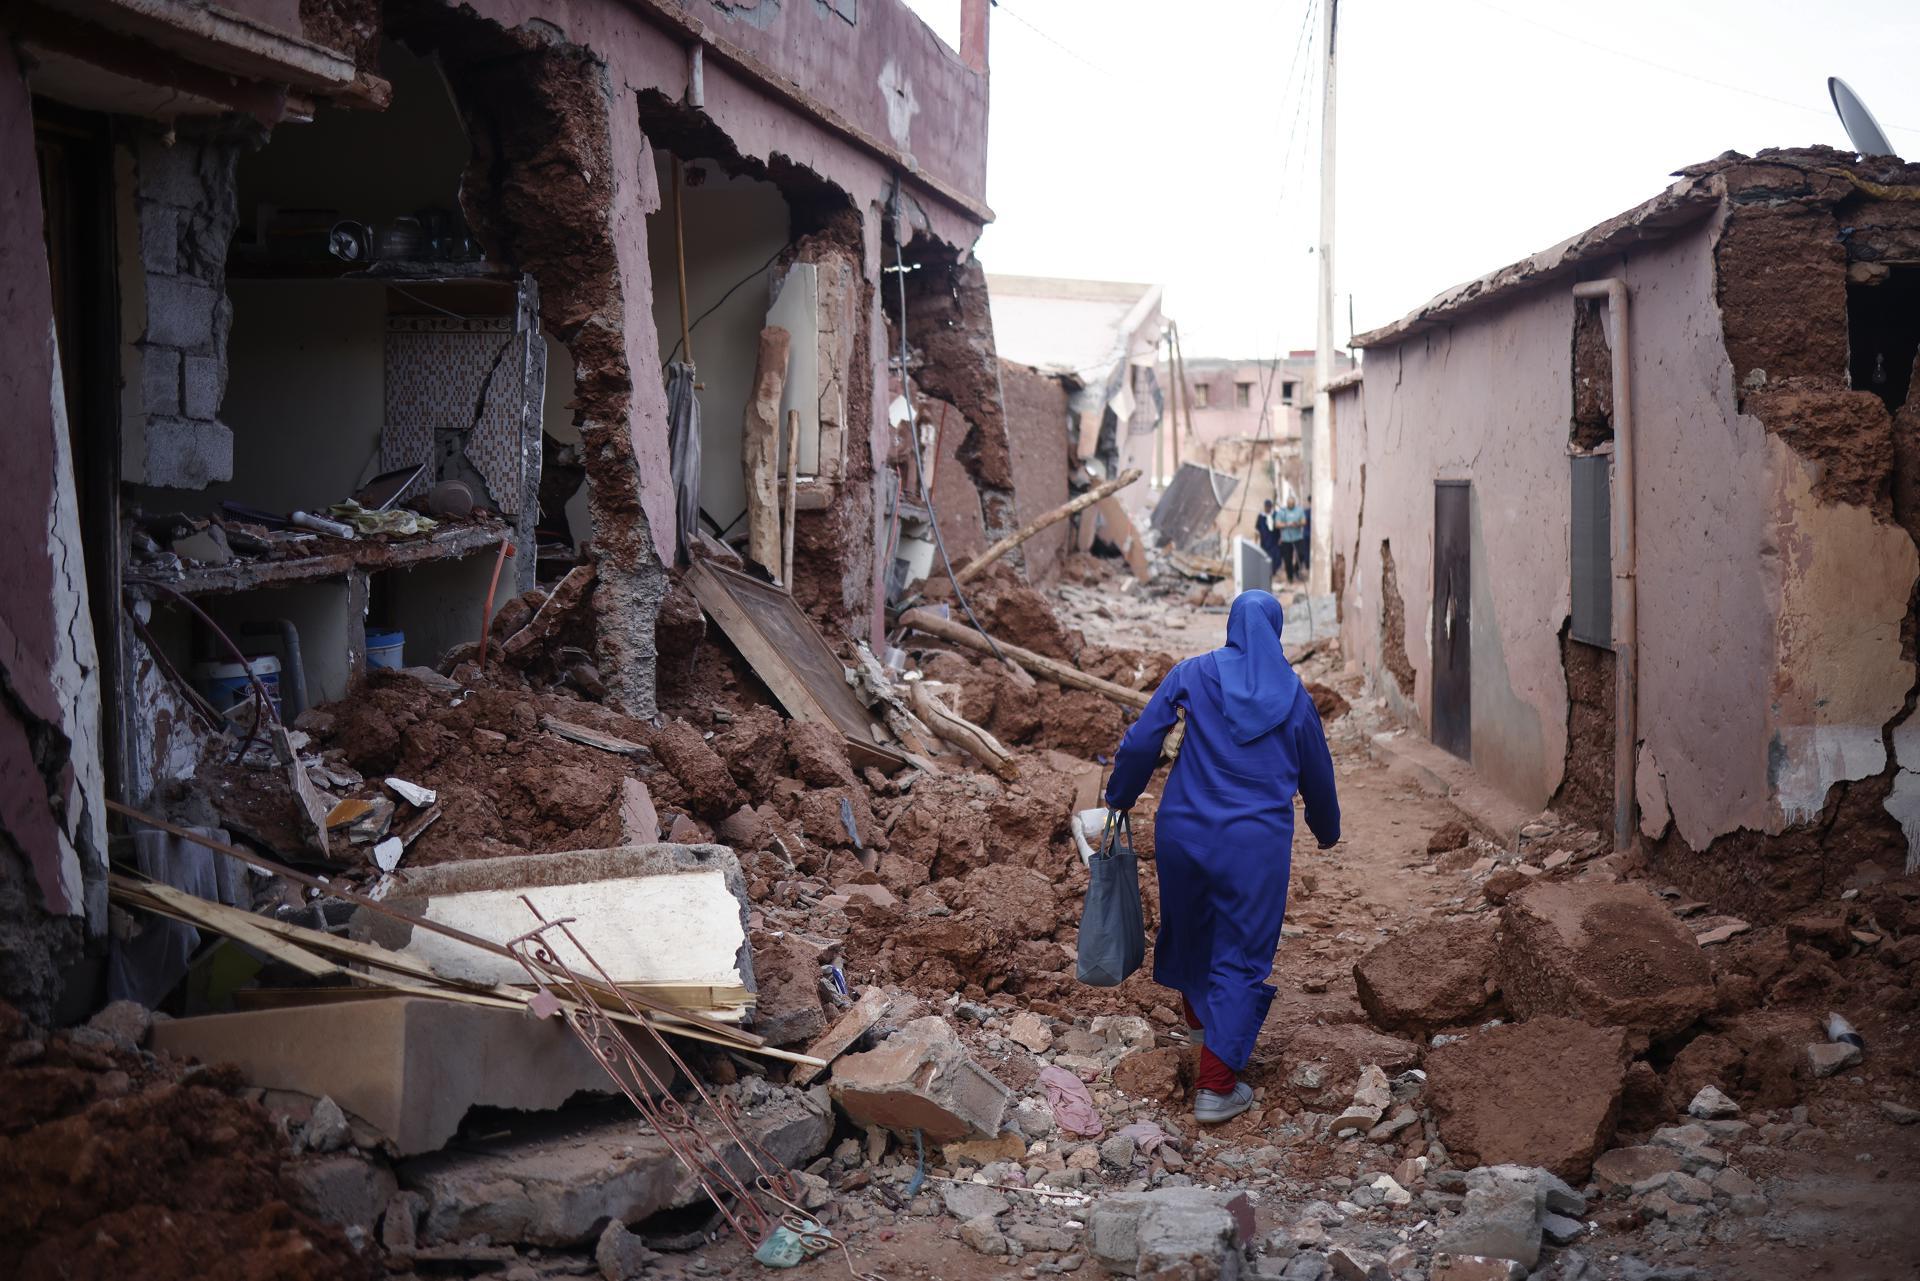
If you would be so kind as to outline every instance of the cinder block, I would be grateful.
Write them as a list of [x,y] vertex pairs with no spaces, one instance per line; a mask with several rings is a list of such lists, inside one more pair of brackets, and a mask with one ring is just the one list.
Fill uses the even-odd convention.
[[179,213],[174,207],[149,201],[140,201],[138,215],[141,237],[141,262],[147,273],[163,275],[174,275],[178,270]]
[[212,420],[218,417],[226,383],[226,369],[223,358],[216,356],[186,356],[184,360],[183,395],[184,413],[186,417],[203,420]]
[[156,486],[185,489],[201,489],[212,483],[229,480],[232,475],[233,438],[231,430],[219,422],[193,421],[171,416],[156,416],[149,419],[145,428],[143,465],[137,472],[144,483]]
[[919,1129],[929,1141],[943,1143],[970,1137],[991,1138],[1000,1132],[1011,1094],[1007,1087],[969,1058],[951,1026],[942,1017],[930,1016],[909,1022],[874,1050],[841,1058],[835,1066],[830,1088],[834,1101],[858,1124],[883,1126],[905,1134]]
[[147,304],[146,343],[199,351],[207,349],[215,342],[217,311],[223,296],[218,289],[187,277],[150,275],[145,282]]
[[177,416],[181,411],[181,355],[176,349],[142,344],[140,348],[142,403],[146,415]]

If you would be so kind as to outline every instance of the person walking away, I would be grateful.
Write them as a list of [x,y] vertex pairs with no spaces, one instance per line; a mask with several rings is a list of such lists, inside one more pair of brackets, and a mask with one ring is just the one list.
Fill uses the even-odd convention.
[[1199,1123],[1218,1124],[1248,1109],[1253,1088],[1240,1079],[1277,989],[1268,982],[1281,932],[1289,881],[1296,793],[1304,799],[1307,824],[1323,850],[1341,837],[1335,773],[1318,713],[1281,647],[1284,612],[1272,593],[1249,589],[1231,604],[1226,646],[1179,663],[1169,672],[1119,746],[1105,800],[1114,811],[1130,811],[1155,770],[1165,737],[1184,711],[1186,733],[1161,797],[1154,828],[1155,864],[1162,898],[1153,969],[1155,982],[1179,992],[1199,1057],[1194,1115]]
[[1296,582],[1304,566],[1302,554],[1305,548],[1306,511],[1297,504],[1291,502],[1280,510],[1275,521],[1288,583]]
[[1259,546],[1270,562],[1269,585],[1280,564],[1279,542],[1274,520],[1274,505],[1272,499],[1264,500],[1262,513],[1256,519],[1256,534]]

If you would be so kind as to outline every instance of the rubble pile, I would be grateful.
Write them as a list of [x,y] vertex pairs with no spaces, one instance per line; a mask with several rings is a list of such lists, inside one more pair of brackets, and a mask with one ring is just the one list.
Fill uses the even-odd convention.
[[30,1026],[10,1007],[0,1006],[0,1175],[8,1192],[0,1209],[0,1273],[26,1281],[37,1278],[125,1275],[166,1279],[369,1278],[379,1275],[378,1265],[339,1229],[296,1207],[300,1189],[286,1170],[287,1138],[236,1071],[181,1062],[143,1049],[151,1016],[143,1007],[123,1001],[106,1007],[85,1025],[54,1031]]

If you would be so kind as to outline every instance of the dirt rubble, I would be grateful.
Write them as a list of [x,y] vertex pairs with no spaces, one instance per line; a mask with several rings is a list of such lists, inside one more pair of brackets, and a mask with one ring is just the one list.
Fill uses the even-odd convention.
[[11,1008],[0,1005],[0,1179],[8,1191],[0,1210],[0,1274],[26,1281],[42,1278],[138,1276],[168,1279],[371,1278],[381,1274],[375,1260],[356,1250],[342,1230],[294,1207],[297,1190],[284,1176],[286,1136],[234,1070],[194,1066],[138,1048],[148,1020],[144,1009],[111,1005],[90,1024],[53,1032],[30,1026]]
[[[621,843],[623,795],[644,786],[664,832],[734,845],[747,878],[764,1033],[801,1048],[878,992],[887,1012],[847,1047],[857,1054],[929,1014],[951,1025],[965,1054],[1012,1092],[999,1136],[925,1148],[924,1180],[911,1136],[862,1130],[845,1120],[804,1170],[809,1211],[856,1250],[861,1269],[901,1278],[1101,1273],[1088,1214],[1108,1194],[1199,1187],[1245,1192],[1257,1229],[1245,1239],[1251,1276],[1442,1278],[1445,1255],[1507,1250],[1544,1277],[1797,1276],[1820,1264],[1849,1276],[1906,1276],[1911,1253],[1886,1210],[1912,1190],[1920,1101],[1910,1070],[1920,957],[1920,880],[1863,866],[1844,893],[1781,923],[1751,927],[1652,881],[1590,829],[1546,814],[1506,846],[1490,842],[1444,798],[1370,750],[1387,710],[1341,670],[1336,646],[1291,644],[1327,716],[1346,822],[1342,845],[1295,860],[1272,1011],[1249,1066],[1256,1108],[1214,1131],[1195,1128],[1190,1110],[1191,1055],[1172,995],[1150,979],[1159,896],[1151,870],[1155,781],[1136,810],[1149,962],[1117,989],[1092,989],[1074,980],[1074,937],[1086,877],[1067,825],[1077,799],[1097,783],[1128,718],[1106,699],[1015,676],[988,656],[908,637],[909,659],[1015,753],[1015,777],[1004,782],[950,754],[932,774],[855,767],[836,733],[788,720],[726,644],[708,636],[662,690],[660,723],[625,717],[596,702],[580,663],[452,663],[453,677],[387,672],[303,722],[323,771],[360,775],[368,794],[388,772],[440,791],[444,816],[415,840],[398,869],[497,853],[540,853]],[[1072,561],[1049,597],[1000,570],[971,586],[970,603],[993,634],[1142,691],[1225,629],[1221,613],[1167,614],[1178,587],[1148,592]],[[703,1245],[681,1225],[616,1225],[655,1258],[619,1276],[745,1275],[759,1270],[726,1235]],[[1845,1010],[1868,1040],[1861,1061],[1815,1076],[1826,1011]],[[480,1243],[519,1275],[574,1275],[590,1266],[581,1253]],[[784,1080],[785,1067],[699,1048],[690,1059],[715,1085]],[[1049,1097],[1054,1070],[1084,1082],[1098,1132],[1065,1130]],[[553,733],[554,719],[619,741],[624,750],[593,748]],[[1548,1175],[1567,1181],[1582,1210],[1549,1212]],[[366,845],[346,845],[348,876],[373,881]]]

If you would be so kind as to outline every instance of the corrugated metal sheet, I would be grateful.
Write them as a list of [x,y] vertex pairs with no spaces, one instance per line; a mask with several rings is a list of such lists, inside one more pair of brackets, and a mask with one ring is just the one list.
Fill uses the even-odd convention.
[[1215,534],[1214,525],[1226,501],[1238,486],[1238,478],[1195,464],[1183,463],[1156,505],[1150,520],[1156,545],[1186,549],[1199,539],[1211,539]]
[[1603,648],[1612,649],[1610,512],[1611,458],[1609,454],[1573,456],[1571,471],[1571,634],[1574,639]]

